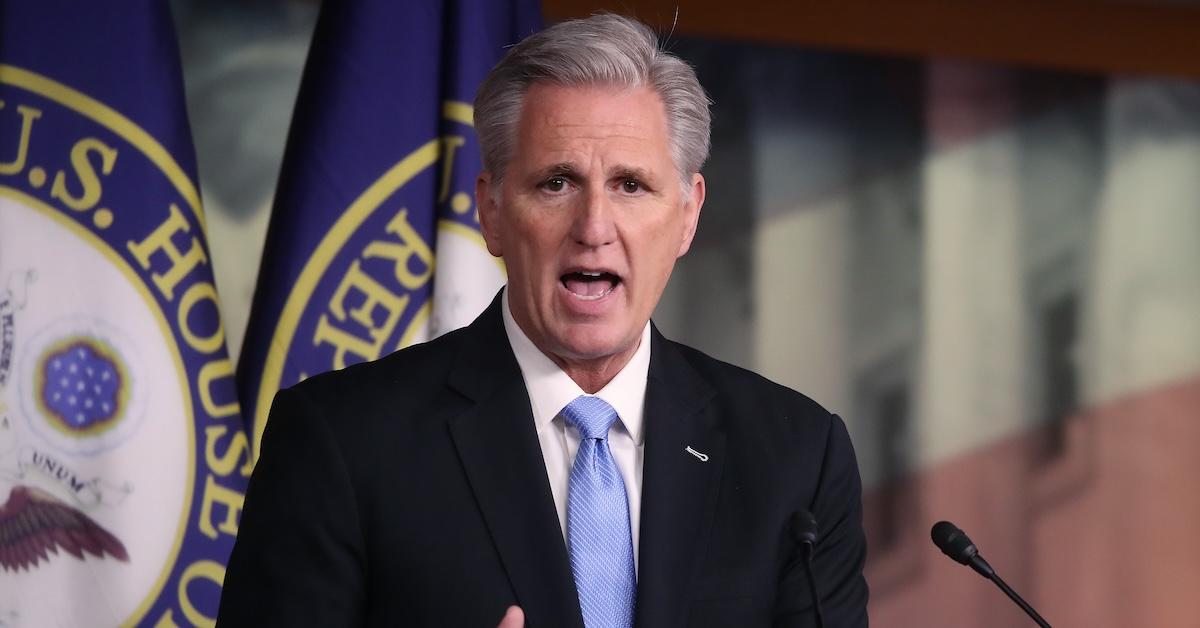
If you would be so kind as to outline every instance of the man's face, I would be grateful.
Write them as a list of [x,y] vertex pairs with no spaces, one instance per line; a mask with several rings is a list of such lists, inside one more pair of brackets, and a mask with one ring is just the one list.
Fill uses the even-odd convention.
[[640,334],[661,295],[677,258],[689,250],[705,191],[703,177],[694,173],[683,187],[669,152],[667,123],[661,99],[650,88],[572,87],[536,84],[527,91],[518,127],[516,145],[502,183],[494,182],[488,172],[480,177],[476,190],[484,235],[490,252],[504,258],[507,267],[509,299],[514,319],[539,348],[562,366],[621,368],[636,349]]

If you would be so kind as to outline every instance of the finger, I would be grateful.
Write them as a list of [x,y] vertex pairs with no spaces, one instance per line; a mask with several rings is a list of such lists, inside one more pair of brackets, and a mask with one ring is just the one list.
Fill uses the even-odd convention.
[[517,606],[509,606],[504,616],[496,628],[524,628],[524,614],[521,608]]

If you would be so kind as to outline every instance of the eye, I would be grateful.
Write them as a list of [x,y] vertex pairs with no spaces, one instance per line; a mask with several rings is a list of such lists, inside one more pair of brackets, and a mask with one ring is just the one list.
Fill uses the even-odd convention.
[[640,182],[632,179],[624,180],[621,185],[623,192],[630,194],[635,194],[643,190],[643,188]]
[[557,176],[548,179],[541,185],[542,189],[548,192],[555,193],[561,192],[565,190],[567,186],[566,178]]

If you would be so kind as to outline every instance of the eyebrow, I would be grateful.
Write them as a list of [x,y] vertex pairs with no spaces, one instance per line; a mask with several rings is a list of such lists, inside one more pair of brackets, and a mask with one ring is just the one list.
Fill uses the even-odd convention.
[[558,176],[573,179],[580,179],[577,166],[571,162],[560,162],[542,169],[537,172],[537,177],[541,179]]
[[[560,162],[546,167],[537,172],[537,177],[541,179],[558,176],[574,180],[584,179],[575,163],[571,162]],[[610,179],[632,179],[647,183],[653,180],[651,173],[644,168],[627,166],[619,166],[609,175],[605,178]]]
[[653,178],[649,171],[642,168],[634,167],[619,167],[611,178],[618,179],[631,179],[646,183],[651,182]]

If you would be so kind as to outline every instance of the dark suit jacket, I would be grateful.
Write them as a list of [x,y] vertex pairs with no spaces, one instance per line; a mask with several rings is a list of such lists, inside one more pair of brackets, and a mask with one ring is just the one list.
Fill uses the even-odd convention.
[[[498,298],[471,326],[380,360],[315,377],[277,395],[248,492],[235,548],[227,566],[219,625],[436,626],[493,628],[508,605],[519,604],[533,628],[583,628],[576,592],[522,377],[505,335]],[[799,508],[813,512],[822,530],[813,561],[827,627],[866,626],[865,540],[861,522],[860,481],[851,445],[842,421],[799,393],[665,339],[654,329],[646,399],[645,446],[636,624],[640,627],[813,625],[808,587],[788,522]],[[685,451],[688,446],[709,456],[705,462]]]

